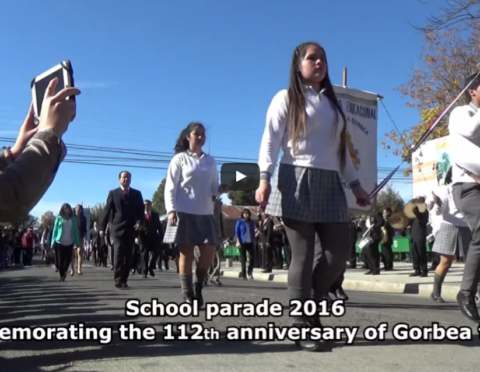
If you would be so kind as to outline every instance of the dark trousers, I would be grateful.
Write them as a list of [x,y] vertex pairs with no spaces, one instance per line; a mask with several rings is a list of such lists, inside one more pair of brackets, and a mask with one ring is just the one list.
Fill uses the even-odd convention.
[[240,248],[241,260],[242,275],[244,278],[247,274],[246,262],[247,260],[247,251],[249,255],[248,275],[249,274],[250,276],[253,272],[254,264],[255,260],[254,247],[253,243],[243,243]]
[[382,257],[382,259],[385,269],[393,269],[394,261],[394,256],[392,248],[393,242],[394,241],[387,241],[386,243],[381,245]]
[[30,266],[32,265],[33,253],[33,248],[29,249],[30,248],[23,248],[22,253],[22,257],[23,265],[26,266]]
[[132,267],[132,262],[134,247],[134,237],[117,237],[113,236],[114,252],[114,282],[119,283],[125,284],[128,280],[130,270]]
[[134,244],[133,247],[133,251],[131,260],[131,264],[130,268],[134,273],[142,271],[141,270],[141,260],[140,247],[138,244]]
[[286,264],[287,266],[287,270],[290,266],[292,257],[292,253],[291,248],[289,243],[286,243],[284,247],[285,257]]
[[15,264],[20,264],[21,260],[22,248],[21,246],[15,246],[14,249],[12,257],[13,258],[12,263]]
[[380,268],[380,256],[379,247],[380,241],[375,239],[372,243],[363,249],[365,251],[365,255],[368,265],[369,269],[373,271],[378,271]]
[[351,244],[350,257],[349,261],[350,267],[351,269],[356,268],[357,264],[357,260],[356,243],[356,236],[353,240],[353,244]]
[[166,270],[169,270],[169,265],[170,257],[169,259],[170,254],[171,254],[169,245],[162,242],[159,246],[157,257],[158,262],[158,266],[161,270],[162,268],[162,261]]
[[416,238],[412,238],[412,253],[413,269],[416,271],[428,272],[427,244],[426,243],[426,237],[422,236]]
[[331,293],[335,293],[338,290],[342,289],[342,287],[344,279],[344,275],[346,270],[344,269],[341,273],[340,275],[330,287],[330,291]]
[[157,245],[155,241],[148,241],[143,244],[140,249],[141,271],[143,274],[147,274],[149,271],[153,271],[156,267],[157,258],[158,252]]
[[[315,224],[283,218],[284,223],[289,242],[292,250],[292,259],[288,274],[288,285],[291,299],[305,300],[310,299],[313,291],[314,299],[318,301],[328,294],[331,286],[345,268],[345,264],[350,253],[351,241],[350,227],[348,223],[335,223]],[[316,245],[316,234],[319,239]]]
[[272,270],[275,266],[276,263],[274,253],[274,248],[272,244],[268,243],[262,243],[263,253],[265,257],[264,258],[264,264],[262,265],[265,270]]
[[108,257],[109,252],[108,251],[108,246],[105,244],[103,244],[97,247],[97,257],[98,263],[100,266],[107,267]]
[[456,206],[462,213],[472,233],[472,238],[465,261],[464,272],[461,288],[462,293],[468,297],[472,298],[476,295],[478,286],[480,282],[480,185],[476,183],[464,183],[462,184],[457,184],[453,186],[453,198]]
[[58,243],[55,243],[55,251],[57,252],[58,258],[57,260],[60,277],[65,276],[70,266],[73,252],[73,244],[68,246],[65,246]]

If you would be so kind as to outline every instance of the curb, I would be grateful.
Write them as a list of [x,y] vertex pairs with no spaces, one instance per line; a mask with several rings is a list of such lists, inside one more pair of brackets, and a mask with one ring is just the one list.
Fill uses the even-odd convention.
[[[345,279],[343,283],[343,289],[348,290],[383,293],[402,294],[417,295],[423,297],[430,297],[433,290],[433,283],[410,283],[388,282],[379,282]],[[254,273],[254,280],[269,281],[280,283],[287,283],[287,274],[274,274]],[[455,300],[460,288],[460,284],[450,285],[444,283],[442,290],[442,297],[446,300]],[[229,278],[241,278],[241,271],[229,270],[223,270],[220,275]]]

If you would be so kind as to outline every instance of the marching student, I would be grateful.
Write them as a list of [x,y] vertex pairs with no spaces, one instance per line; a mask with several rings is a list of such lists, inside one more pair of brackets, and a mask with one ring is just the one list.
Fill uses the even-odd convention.
[[[282,218],[292,250],[292,259],[288,274],[289,296],[291,300],[309,300],[313,288],[315,301],[328,294],[331,285],[340,275],[350,254],[351,244],[350,221],[344,188],[340,176],[342,176],[355,196],[358,204],[362,206],[370,204],[369,196],[360,183],[347,148],[347,121],[335,93],[328,74],[328,67],[325,49],[315,42],[305,42],[295,48],[291,63],[289,88],[281,91],[273,98],[267,113],[266,123],[259,154],[259,165],[261,173],[261,181],[256,193],[257,200],[266,210],[267,214]],[[319,317],[297,317],[294,324],[300,327],[320,326]],[[324,258],[312,271],[315,253],[315,234],[319,237]],[[318,350],[320,342],[305,340],[296,345],[307,350]],[[271,188],[270,181],[281,149],[283,154],[277,171],[275,184]]]
[[52,235],[52,246],[56,247],[55,251],[58,253],[58,268],[61,281],[65,281],[68,268],[72,259],[74,246],[79,246],[80,240],[77,221],[72,209],[68,203],[64,203],[61,208],[58,215],[55,220]]
[[464,217],[471,231],[472,240],[469,247],[469,252],[465,260],[464,273],[460,291],[457,296],[461,312],[472,321],[480,322],[480,318],[475,301],[475,297],[480,280],[480,174],[475,175],[464,171],[456,165],[466,156],[478,159],[474,154],[465,154],[464,148],[460,147],[455,143],[464,138],[477,147],[480,147],[480,76],[473,74],[466,79],[465,87],[470,84],[466,94],[469,104],[457,107],[451,112],[448,123],[452,147],[451,155],[452,163],[453,198],[456,206]]
[[73,276],[74,274],[74,268],[75,256],[77,256],[77,272],[79,275],[83,275],[82,269],[84,256],[85,256],[85,238],[87,234],[87,225],[86,218],[84,214],[83,206],[79,204],[75,208],[75,215],[77,222],[80,241],[79,245],[76,246],[76,253],[74,248],[71,264],[71,270],[70,275]]
[[[200,122],[192,122],[181,132],[175,147],[175,155],[171,161],[167,172],[164,197],[165,205],[168,215],[168,223],[163,242],[177,244],[180,253],[179,270],[182,293],[186,302],[198,301],[199,307],[203,306],[202,289],[209,269],[215,255],[216,239],[216,231],[212,198],[220,195],[223,190],[219,184],[217,165],[215,159],[202,151],[206,138],[205,127]],[[194,258],[194,246],[199,246],[200,255],[196,269],[196,281],[194,285],[193,281],[192,266]]]
[[441,296],[441,291],[443,282],[451,266],[455,259],[457,250],[467,256],[468,247],[471,241],[471,233],[461,213],[455,205],[452,194],[451,177],[451,167],[445,179],[445,185],[438,187],[432,194],[432,199],[428,204],[428,209],[432,211],[438,218],[438,226],[435,232],[435,241],[432,251],[440,255],[440,262],[435,269],[434,288],[431,298],[436,302],[441,303],[445,302]]

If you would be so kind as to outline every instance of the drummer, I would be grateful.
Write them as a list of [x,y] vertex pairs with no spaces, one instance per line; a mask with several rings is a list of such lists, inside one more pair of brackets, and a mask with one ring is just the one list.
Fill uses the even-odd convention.
[[412,213],[415,217],[412,222],[411,226],[412,253],[412,257],[414,273],[411,274],[410,277],[428,277],[427,241],[426,243],[427,236],[427,227],[429,220],[429,213],[426,206],[424,197],[420,197],[409,203],[405,208],[411,208]]

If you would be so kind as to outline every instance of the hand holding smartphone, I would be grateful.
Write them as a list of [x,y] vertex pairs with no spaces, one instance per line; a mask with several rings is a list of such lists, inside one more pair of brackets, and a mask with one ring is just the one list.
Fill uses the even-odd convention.
[[32,103],[36,124],[39,124],[39,130],[51,128],[60,137],[67,131],[69,123],[74,120],[76,113],[76,105],[75,96],[80,94],[80,91],[74,87],[73,70],[70,61],[63,61],[63,62],[34,78],[31,83],[32,93]]
[[[40,117],[43,103],[47,89],[51,81],[56,78],[58,81],[55,88],[54,94],[57,94],[66,88],[70,87],[74,87],[74,81],[72,63],[68,60],[66,60],[51,68],[33,79],[31,83],[32,97],[33,106],[35,118],[38,124]],[[75,96],[65,98],[75,100]]]

